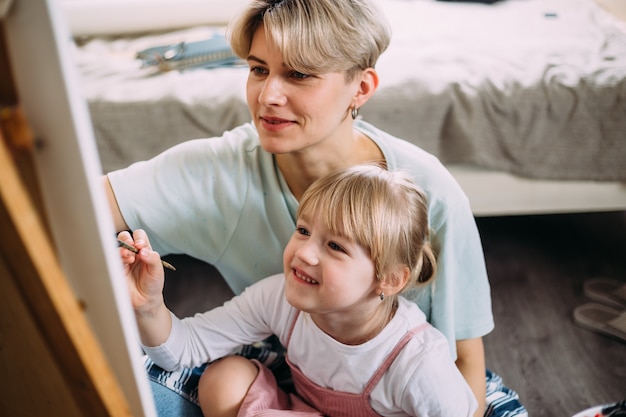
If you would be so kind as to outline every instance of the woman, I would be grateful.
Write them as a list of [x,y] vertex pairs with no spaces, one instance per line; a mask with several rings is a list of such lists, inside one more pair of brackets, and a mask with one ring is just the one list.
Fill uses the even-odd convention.
[[379,81],[375,68],[376,61],[389,44],[390,34],[384,16],[372,0],[282,0],[253,0],[229,26],[228,35],[234,52],[247,61],[250,68],[246,89],[252,122],[233,129],[219,138],[194,140],[175,146],[154,158],[108,174],[105,183],[117,231],[144,228],[159,253],[184,253],[215,265],[236,295],[258,280],[282,271],[280,256],[293,231],[299,198],[315,180],[331,172],[356,164],[379,162],[391,170],[406,170],[427,195],[433,243],[439,267],[436,284],[411,295],[433,325],[446,336],[457,365],[479,402],[477,415],[481,415],[485,402],[485,367],[482,337],[493,329],[490,292],[479,234],[467,199],[451,175],[436,158],[410,143],[391,136],[358,118],[358,111],[376,91]]

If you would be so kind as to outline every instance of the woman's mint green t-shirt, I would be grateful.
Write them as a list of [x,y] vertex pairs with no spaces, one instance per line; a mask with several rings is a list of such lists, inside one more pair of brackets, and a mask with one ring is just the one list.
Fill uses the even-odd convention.
[[[234,292],[238,294],[246,287],[259,280],[283,271],[282,253],[295,228],[295,215],[298,203],[275,164],[273,156],[261,149],[256,130],[252,124],[246,124],[225,133],[222,137],[192,140],[176,145],[150,160],[136,163],[127,168],[108,173],[109,179],[123,217],[130,228],[146,230],[154,249],[161,254],[186,254],[210,263],[218,269]],[[402,170],[408,172],[427,195],[429,203],[429,221],[432,231],[431,240],[437,254],[438,276],[428,288],[409,295],[422,309],[430,322],[448,338],[453,356],[457,354],[454,341],[484,336],[494,327],[489,286],[480,238],[467,198],[453,177],[437,158],[408,142],[394,137],[358,119],[354,126],[373,140],[383,152],[389,170]]]

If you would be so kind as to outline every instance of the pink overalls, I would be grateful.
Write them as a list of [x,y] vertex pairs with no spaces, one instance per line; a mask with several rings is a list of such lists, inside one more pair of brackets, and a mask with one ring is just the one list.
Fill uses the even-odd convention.
[[[237,417],[286,416],[314,416],[355,417],[380,416],[372,408],[369,401],[370,394],[405,345],[419,332],[430,325],[425,323],[410,330],[397,344],[380,367],[369,380],[361,394],[356,394],[337,391],[320,386],[312,382],[294,365],[286,358],[292,373],[293,379],[297,394],[287,394],[278,387],[270,370],[255,361],[259,369],[259,373],[249,391]],[[287,346],[289,343],[298,314],[295,318],[288,335]]]

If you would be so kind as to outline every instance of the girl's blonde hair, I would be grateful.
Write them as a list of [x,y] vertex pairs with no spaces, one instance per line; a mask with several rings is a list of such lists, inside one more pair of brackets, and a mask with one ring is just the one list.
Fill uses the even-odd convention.
[[375,267],[377,280],[384,280],[393,272],[398,265],[406,265],[410,271],[410,277],[403,291],[429,282],[436,275],[436,260],[429,240],[428,206],[426,197],[407,174],[398,171],[391,172],[374,165],[361,165],[345,169],[324,177],[313,183],[303,195],[297,213],[298,218],[302,213],[312,216],[318,216],[332,234],[336,234],[359,244],[368,250]]
[[278,47],[282,53],[284,63],[292,69],[307,74],[315,74],[346,71],[346,80],[351,80],[358,71],[374,67],[379,57],[386,49],[390,40],[390,29],[383,14],[372,0],[252,0],[239,16],[230,23],[227,32],[234,53],[243,59],[248,58],[254,33],[259,26],[263,24],[269,41]]

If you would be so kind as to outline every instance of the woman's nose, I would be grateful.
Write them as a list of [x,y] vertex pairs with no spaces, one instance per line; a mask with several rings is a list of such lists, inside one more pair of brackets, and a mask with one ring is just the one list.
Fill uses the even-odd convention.
[[287,100],[284,90],[284,81],[279,76],[275,76],[270,75],[266,79],[263,86],[259,96],[259,102],[264,105],[282,105],[286,104]]

